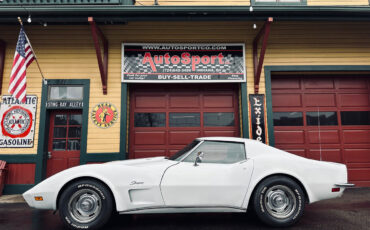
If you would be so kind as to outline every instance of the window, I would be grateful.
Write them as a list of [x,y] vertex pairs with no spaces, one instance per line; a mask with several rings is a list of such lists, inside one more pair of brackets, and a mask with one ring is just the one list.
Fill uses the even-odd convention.
[[307,125],[311,126],[315,126],[319,125],[319,124],[323,126],[338,125],[337,116],[337,112],[306,112]]
[[194,162],[196,158],[198,152],[203,152],[204,154],[203,158],[201,163],[209,163],[230,164],[235,163],[246,159],[244,144],[243,143],[225,142],[205,141],[183,160],[186,162]]
[[273,120],[274,126],[302,126],[303,124],[303,117],[302,112],[274,112],[273,115]]
[[222,126],[234,126],[234,113],[230,112],[205,112],[204,115],[204,126],[211,127],[211,126],[215,127]]
[[53,141],[52,145],[54,151],[66,151],[80,150],[81,135],[82,135],[81,131],[82,121],[82,114],[56,114],[54,120],[53,137]]
[[307,0],[252,0],[252,4],[255,5],[307,5]]
[[342,125],[370,125],[370,111],[342,111],[341,114],[341,121]]
[[134,116],[134,126],[137,127],[165,127],[166,121],[166,114],[164,113],[135,113]]
[[200,125],[200,113],[170,113],[169,118],[169,126],[172,127],[199,127]]
[[48,100],[83,100],[83,86],[49,86],[49,90]]

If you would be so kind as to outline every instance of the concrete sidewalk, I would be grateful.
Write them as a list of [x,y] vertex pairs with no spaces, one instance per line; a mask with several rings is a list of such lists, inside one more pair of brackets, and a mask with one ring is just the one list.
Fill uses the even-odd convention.
[[25,203],[25,201],[22,196],[23,195],[17,194],[15,195],[4,195],[0,196],[0,204],[9,203]]

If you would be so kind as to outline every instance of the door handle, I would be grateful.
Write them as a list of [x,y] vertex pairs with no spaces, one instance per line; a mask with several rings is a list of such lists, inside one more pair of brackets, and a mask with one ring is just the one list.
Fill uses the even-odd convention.
[[48,152],[47,156],[49,160],[52,156],[52,153],[50,152]]

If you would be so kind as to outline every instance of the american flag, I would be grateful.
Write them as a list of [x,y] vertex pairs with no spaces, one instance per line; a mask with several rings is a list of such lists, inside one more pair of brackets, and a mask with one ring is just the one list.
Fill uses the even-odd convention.
[[22,26],[20,32],[18,39],[11,73],[8,92],[12,94],[12,96],[16,98],[23,103],[26,101],[26,69],[32,62],[35,58],[31,46]]

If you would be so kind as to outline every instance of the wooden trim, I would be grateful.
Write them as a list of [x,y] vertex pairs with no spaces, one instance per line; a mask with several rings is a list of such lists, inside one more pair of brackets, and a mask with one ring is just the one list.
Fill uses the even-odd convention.
[[[102,85],[103,93],[105,95],[107,95],[107,91],[108,63],[108,42],[106,38],[100,29],[96,24],[93,18],[94,17],[88,17],[88,21],[91,27],[91,30],[95,48],[100,72]],[[103,45],[104,56],[102,61],[101,49],[99,41],[99,36],[102,41]]]
[[248,104],[247,87],[247,83],[242,83],[240,84],[241,96],[240,100],[242,113],[241,119],[242,129],[242,137],[245,138],[249,138],[249,131],[248,112]]
[[2,94],[2,90],[3,76],[5,61],[5,57],[6,45],[5,41],[1,40],[0,41],[0,95]]
[[[346,72],[355,71],[366,72],[370,72],[370,65],[326,65],[328,66],[322,65],[309,65],[305,66],[264,66],[265,74],[266,97],[267,117],[267,123],[268,131],[269,145],[274,146],[275,144],[274,130],[273,121],[272,99],[271,86],[271,76],[273,72],[332,72],[341,71]],[[337,75],[340,76],[346,76],[344,75]]]
[[121,111],[120,130],[120,146],[119,159],[123,160],[128,158],[127,148],[128,144],[127,139],[127,123],[128,113],[127,115],[128,108],[127,110],[128,102],[128,84],[126,83],[121,83]]
[[90,93],[90,79],[66,79],[64,80],[47,80],[47,85],[43,84],[42,89],[40,116],[39,130],[38,147],[36,161],[35,180],[35,184],[37,184],[46,178],[46,166],[48,147],[48,143],[47,139],[49,131],[48,126],[50,120],[49,111],[53,109],[46,109],[46,105],[48,94],[48,86],[53,85],[83,85],[83,98],[82,119],[83,117],[82,126],[81,146],[80,153],[80,164],[85,164],[86,162],[87,137],[88,127],[89,101]]
[[[267,21],[264,24],[264,25],[256,36],[253,41],[253,54],[254,74],[254,93],[258,95],[260,78],[261,75],[264,58],[267,47],[267,43],[270,31],[270,26],[273,21],[273,17],[269,17]],[[258,58],[258,45],[259,41],[262,36],[263,36],[262,46],[261,49],[259,59]]]

